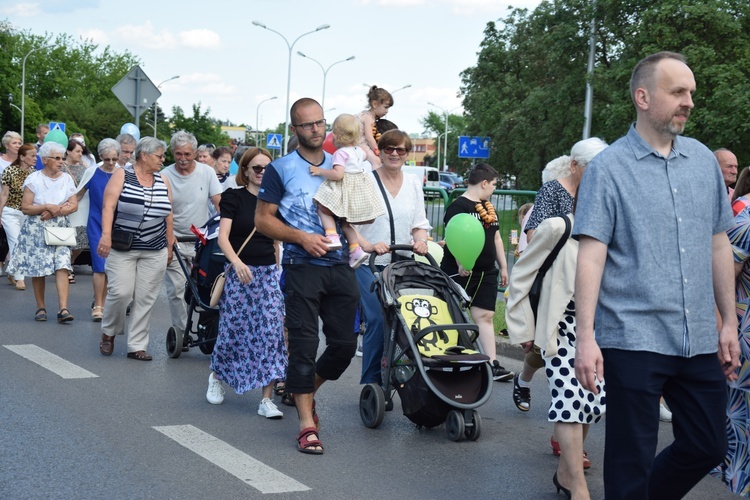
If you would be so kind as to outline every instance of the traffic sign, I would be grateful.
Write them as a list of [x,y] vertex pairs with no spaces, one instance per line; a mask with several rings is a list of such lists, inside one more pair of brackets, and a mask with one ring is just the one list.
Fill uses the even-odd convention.
[[458,151],[458,158],[471,158],[488,159],[490,154],[490,137],[474,136],[459,136]]
[[282,146],[282,134],[268,134],[267,139],[267,148],[272,149],[281,150]]
[[115,95],[134,117],[134,123],[139,126],[139,120],[142,110],[146,109],[160,97],[161,93],[140,67],[136,65],[111,89]]
[[61,131],[64,132],[66,131],[66,124],[62,122],[49,122],[49,130],[51,131],[56,129]]

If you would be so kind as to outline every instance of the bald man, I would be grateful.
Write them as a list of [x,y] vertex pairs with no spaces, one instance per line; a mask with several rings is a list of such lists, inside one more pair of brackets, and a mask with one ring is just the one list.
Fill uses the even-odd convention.
[[725,148],[720,148],[713,152],[719,164],[730,201],[732,198],[734,190],[732,187],[736,182],[738,173],[738,161],[736,157],[732,152]]

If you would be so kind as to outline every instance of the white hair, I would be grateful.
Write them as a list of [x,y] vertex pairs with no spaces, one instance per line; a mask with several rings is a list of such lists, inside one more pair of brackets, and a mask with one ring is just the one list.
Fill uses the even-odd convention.
[[570,164],[571,166],[571,159],[569,156],[563,155],[547,163],[542,173],[542,182],[544,183],[565,177],[571,174]]
[[66,147],[65,147],[60,144],[55,142],[50,141],[44,143],[40,148],[38,153],[40,157],[44,158],[52,156],[56,154],[64,155],[66,151]]
[[601,139],[596,137],[578,141],[571,149],[571,161],[576,161],[579,167],[585,167],[594,157],[609,145]]

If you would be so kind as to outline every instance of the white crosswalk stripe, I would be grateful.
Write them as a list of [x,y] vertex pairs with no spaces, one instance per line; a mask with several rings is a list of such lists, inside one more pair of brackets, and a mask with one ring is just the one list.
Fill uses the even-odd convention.
[[65,379],[98,378],[98,375],[88,371],[52,353],[32,344],[23,344],[19,345],[4,345],[5,348],[33,362]]
[[310,490],[310,488],[288,476],[268,466],[219,439],[191,425],[177,425],[173,426],[153,426],[154,429],[172,439],[181,445],[228,472],[244,482],[265,494],[272,493],[281,493]]

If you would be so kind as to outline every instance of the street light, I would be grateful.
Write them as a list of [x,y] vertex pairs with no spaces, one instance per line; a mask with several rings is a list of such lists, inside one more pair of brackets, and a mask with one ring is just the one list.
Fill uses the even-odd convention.
[[[158,138],[157,135],[157,119],[158,115],[157,106],[157,100],[155,100],[154,103],[154,122],[153,126],[154,132],[154,139]],[[176,75],[172,77],[163,81],[157,85],[157,90],[159,87],[160,89],[163,84],[176,79],[180,77],[180,75]]]
[[296,53],[302,57],[307,58],[319,65],[323,73],[323,87],[322,94],[321,107],[324,109],[326,83],[327,73],[334,65],[345,62],[350,61],[355,59],[355,56],[351,56],[345,59],[337,61],[333,63],[326,69],[320,62],[313,58],[299,51]]
[[251,24],[270,31],[280,36],[284,40],[288,47],[288,65],[287,80],[286,103],[285,113],[286,119],[284,133],[284,154],[286,154],[289,140],[290,102],[291,69],[292,55],[293,48],[297,41],[303,37],[321,30],[327,29],[331,26],[328,24],[324,24],[311,31],[304,33],[298,37],[290,44],[286,37],[276,30],[269,28],[264,24],[254,19]]
[[56,47],[56,44],[51,44],[31,49],[24,57],[22,63],[22,91],[21,116],[21,127],[20,134],[23,142],[24,133],[25,113],[25,67],[27,58],[34,52],[42,49],[46,48],[50,49]]
[[[438,108],[443,110],[445,118],[445,135],[443,159],[443,171],[447,171],[447,147],[448,125],[448,119],[450,112],[451,112],[461,107],[462,106],[457,106],[449,111],[429,101],[427,104]],[[438,164],[439,167],[439,161]]]
[[412,85],[410,84],[408,84],[395,90],[389,93],[393,94],[399,91],[412,87]]
[[256,112],[256,122],[255,143],[256,147],[259,147],[258,139],[259,133],[259,110],[261,105],[265,102],[277,99],[277,95],[273,97],[269,98],[262,101],[257,105]]
[[20,112],[21,110],[21,108],[20,108],[12,102],[13,95],[14,94],[10,93],[8,95],[8,102],[10,106],[16,109]]

